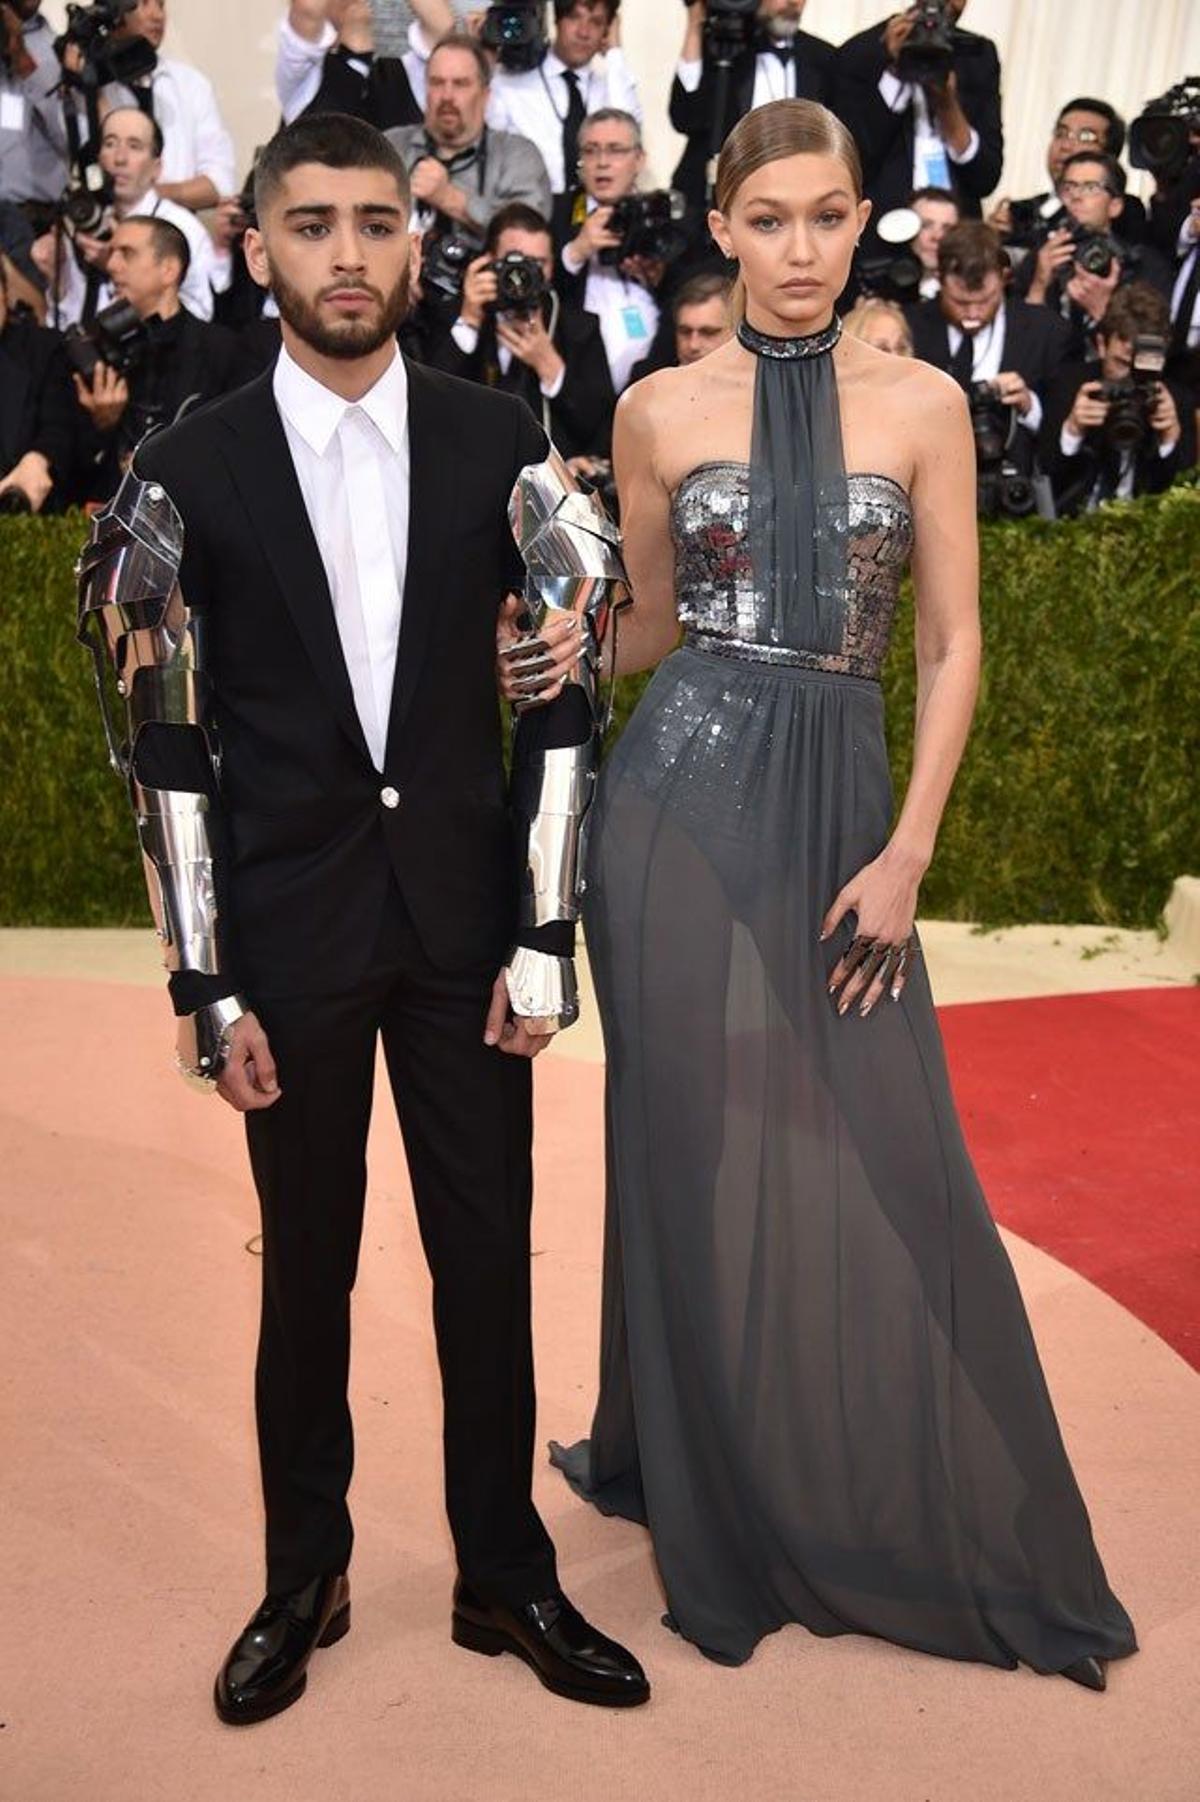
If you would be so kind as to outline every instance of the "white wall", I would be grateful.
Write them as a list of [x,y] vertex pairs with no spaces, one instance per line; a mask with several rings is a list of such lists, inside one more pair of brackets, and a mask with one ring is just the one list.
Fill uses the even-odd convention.
[[[1187,73],[1200,73],[1200,0],[970,0],[964,24],[996,40],[1003,62],[1007,159],[1000,192],[1027,193],[1043,186],[1045,145],[1057,106],[1076,92],[1106,97],[1131,119],[1147,100]],[[197,64],[213,78],[244,169],[256,144],[270,135],[278,119],[272,79],[274,31],[284,0],[169,0],[168,53]],[[666,121],[667,95],[685,19],[680,0],[623,0],[625,41],[644,94],[653,175],[665,181],[674,165],[677,142]],[[885,16],[888,0],[808,0],[805,28],[835,43]],[[45,11],[57,23],[62,19],[62,0],[46,0]]]

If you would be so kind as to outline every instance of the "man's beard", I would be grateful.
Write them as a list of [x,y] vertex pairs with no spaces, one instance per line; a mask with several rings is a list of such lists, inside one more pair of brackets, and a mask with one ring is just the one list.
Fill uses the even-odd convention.
[[336,359],[353,360],[371,355],[395,335],[408,313],[409,291],[409,272],[407,264],[389,295],[366,282],[330,284],[322,294],[352,285],[369,294],[379,303],[380,311],[374,319],[347,319],[335,324],[327,323],[320,314],[318,304],[311,302],[287,281],[269,261],[271,288],[282,319],[304,343],[321,355]]

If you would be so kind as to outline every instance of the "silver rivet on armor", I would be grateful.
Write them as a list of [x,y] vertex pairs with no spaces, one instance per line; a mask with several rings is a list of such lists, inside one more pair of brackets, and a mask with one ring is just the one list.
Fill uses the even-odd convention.
[[164,495],[164,490],[159,484],[151,484],[147,490],[147,497],[150,502],[156,504],[162,500]]
[[380,802],[389,809],[394,809],[398,807],[400,800],[399,792],[393,786],[386,786],[380,792]]

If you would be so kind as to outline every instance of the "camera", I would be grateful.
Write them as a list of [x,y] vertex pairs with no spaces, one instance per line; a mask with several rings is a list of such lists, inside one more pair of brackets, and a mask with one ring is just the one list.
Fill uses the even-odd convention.
[[1033,233],[1030,247],[1035,250],[1040,249],[1054,232],[1064,229],[1070,229],[1073,248],[1073,262],[1086,272],[1106,279],[1111,274],[1113,263],[1123,264],[1130,259],[1131,249],[1110,233],[1091,229],[1071,221],[1064,211],[1041,223]]
[[57,204],[57,211],[74,231],[102,239],[111,237],[112,228],[107,216],[115,198],[110,180],[96,163],[86,163],[79,168],[72,182]]
[[1131,125],[1129,141],[1129,162],[1135,168],[1149,170],[1164,181],[1173,181],[1181,175],[1192,153],[1192,137],[1200,132],[1200,77],[1189,76],[1159,97],[1149,102],[1143,112]]
[[423,290],[432,299],[456,304],[461,300],[465,275],[470,262],[480,254],[480,244],[476,238],[465,232],[451,230],[438,233],[431,232],[425,235],[421,276]]
[[675,191],[662,190],[643,194],[628,194],[614,203],[608,229],[621,238],[620,245],[599,251],[598,261],[607,266],[618,266],[631,256],[641,256],[671,263],[686,249],[686,235],[680,227],[687,208],[684,196]]
[[1015,429],[1015,410],[999,398],[991,381],[973,382],[967,393],[975,445],[977,472],[977,514],[983,518],[1023,518],[1037,510],[1038,500],[1034,482],[1018,470],[1007,455]]
[[703,29],[704,54],[717,65],[727,65],[740,53],[751,47],[757,36],[758,0],[707,0]]
[[64,71],[66,81],[90,89],[98,89],[110,83],[132,84],[143,81],[157,67],[157,56],[152,46],[141,36],[113,39],[113,33],[136,4],[136,0],[94,0],[90,6],[77,2],[66,7],[66,29],[53,46],[61,64],[66,47],[78,48],[83,63],[78,72]]
[[122,299],[98,312],[90,326],[72,325],[63,333],[63,345],[69,365],[87,382],[91,382],[97,363],[102,361],[118,374],[127,375],[139,366],[145,355],[149,339],[145,325],[131,304]]
[[921,229],[921,218],[913,208],[895,208],[882,215],[876,228],[879,241],[887,248],[870,257],[857,252],[855,267],[859,286],[863,295],[906,304],[918,299],[923,270],[920,261],[912,247]]
[[1008,247],[1015,249],[1037,249],[1045,242],[1049,234],[1068,223],[1068,215],[1061,205],[1048,217],[1042,212],[1042,203],[1035,199],[1011,201],[1010,206],[1010,229],[1005,241]]
[[912,31],[898,51],[896,67],[900,81],[942,83],[949,73],[956,57],[977,54],[982,48],[982,43],[957,30],[947,0],[918,0]]
[[543,301],[549,291],[542,265],[537,259],[514,250],[491,262],[489,269],[497,277],[497,294],[492,306],[495,311],[528,317],[540,312]]
[[1134,339],[1131,374],[1119,380],[1101,383],[1099,397],[1110,405],[1102,430],[1105,441],[1119,452],[1137,452],[1151,431],[1150,418],[1155,406],[1157,385],[1161,381],[1166,359],[1167,339],[1159,334],[1141,334]]
[[549,47],[545,26],[544,0],[493,0],[484,17],[480,32],[480,43],[496,52],[501,66],[510,72],[527,72],[539,67]]

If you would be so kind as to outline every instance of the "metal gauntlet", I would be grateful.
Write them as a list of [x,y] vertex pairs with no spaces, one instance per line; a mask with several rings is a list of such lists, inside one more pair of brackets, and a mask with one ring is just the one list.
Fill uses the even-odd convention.
[[[183,523],[162,485],[141,481],[130,468],[112,502],[96,519],[78,564],[78,640],[91,651],[98,698],[113,769],[127,781],[135,813],[150,901],[167,970],[221,975],[209,797],[200,791],[149,786],[139,777],[139,738],[151,724],[197,735],[215,783],[219,773],[219,752],[209,715],[209,690],[203,664],[200,625],[186,605],[178,581],[183,549]],[[239,997],[231,996],[180,1019],[177,1058],[182,1073],[211,1087],[226,1060],[231,1027],[246,1009]],[[128,719],[124,737],[115,727],[106,680],[106,665],[111,665]]]
[[[553,610],[572,612],[580,622],[581,655],[571,681],[581,692],[584,705],[573,704],[574,742],[528,752],[521,745],[523,726],[518,726],[511,802],[526,846],[518,923],[523,930],[578,921],[583,887],[583,832],[596,780],[603,723],[599,692],[601,655],[611,617],[631,600],[618,529],[595,494],[573,476],[555,451],[544,463],[523,469],[510,500],[509,518],[526,567],[525,602],[534,639]],[[543,1021],[548,1032],[572,1024],[580,1012],[573,959],[518,945],[505,968],[513,1013]]]

